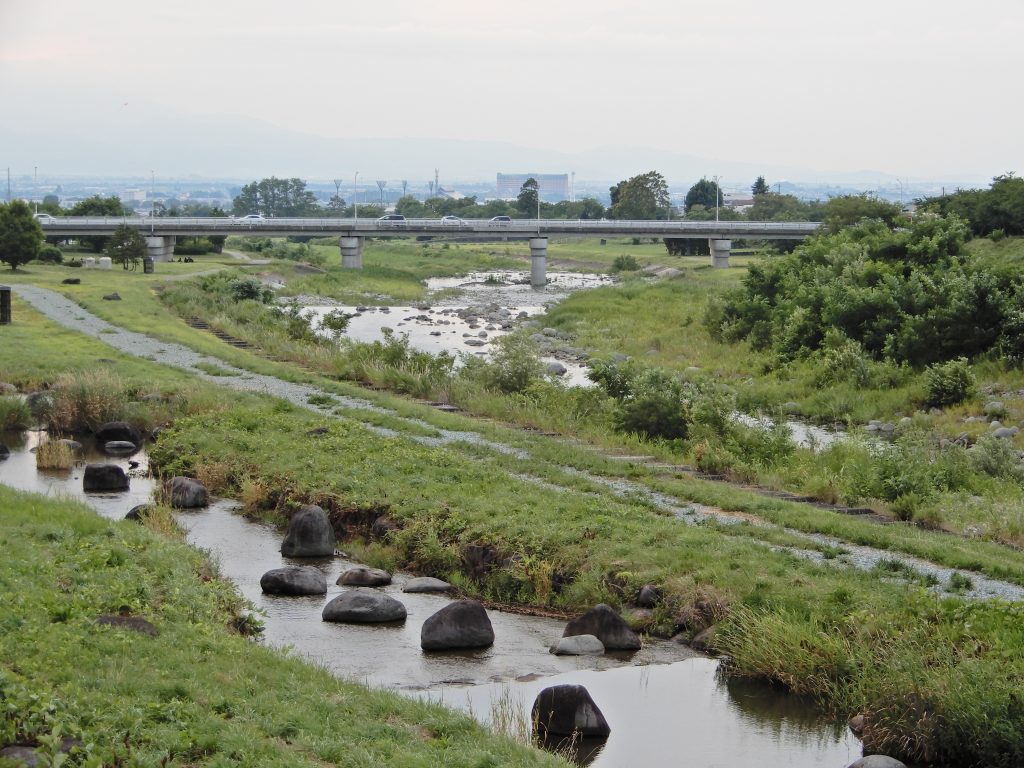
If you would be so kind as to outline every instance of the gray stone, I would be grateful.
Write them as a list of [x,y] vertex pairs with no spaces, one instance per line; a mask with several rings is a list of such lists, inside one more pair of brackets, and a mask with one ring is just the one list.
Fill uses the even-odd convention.
[[485,609],[479,602],[471,600],[459,600],[451,603],[428,618],[421,627],[421,648],[427,651],[472,648],[482,648],[491,646],[494,641],[493,628]]
[[695,635],[690,642],[690,646],[695,650],[705,653],[711,652],[714,650],[713,646],[716,630],[714,626],[706,628]]
[[538,734],[542,737],[552,734],[556,735],[605,738],[610,734],[610,728],[606,720],[586,689],[579,685],[560,685],[546,688],[539,693],[532,707],[531,719]]
[[260,581],[261,588],[264,593],[271,594],[293,596],[327,594],[327,582],[325,576],[319,569],[308,566],[290,566],[270,570],[263,574]]
[[1005,405],[1002,401],[996,400],[987,402],[983,407],[982,411],[985,416],[1001,416],[1005,414]]
[[206,488],[196,480],[181,476],[176,476],[171,479],[168,485],[171,507],[178,509],[189,509],[203,507],[208,504],[208,493]]
[[88,464],[85,468],[83,478],[83,491],[88,492],[125,491],[129,489],[129,480],[122,468],[116,465],[106,464]]
[[1019,431],[1017,427],[1001,427],[994,430],[992,434],[995,438],[1012,439],[1017,433]]
[[551,647],[550,652],[555,655],[602,655],[605,651],[604,645],[597,637],[588,634],[560,638],[555,645]]
[[862,734],[866,724],[866,720],[865,716],[861,714],[858,714],[848,719],[848,726],[852,733],[858,737]]
[[465,339],[464,344],[467,346],[476,347],[480,347],[485,346],[487,342],[477,338]]
[[61,438],[57,442],[67,446],[70,450],[74,451],[78,451],[82,450],[83,446],[81,443],[75,440],[66,438]]
[[132,507],[126,514],[124,519],[140,522],[147,516],[152,509],[152,505],[146,504],[142,504]]
[[53,398],[48,392],[42,391],[35,391],[26,395],[25,402],[29,409],[32,415],[38,417],[48,412],[53,406]]
[[586,634],[594,635],[602,642],[607,650],[638,650],[641,646],[640,638],[616,612],[609,606],[605,604],[599,604],[579,617],[570,621],[563,632],[563,637]]
[[324,510],[317,505],[307,505],[302,507],[291,517],[286,535],[281,547],[281,554],[287,557],[333,557],[336,538],[333,528]]
[[395,599],[384,593],[368,588],[355,588],[344,592],[327,603],[322,612],[322,620],[330,622],[359,623],[374,623],[404,621],[407,615],[406,607]]
[[97,625],[131,630],[143,634],[154,637],[159,633],[154,625],[146,619],[135,616],[107,615],[102,615],[97,617],[95,621]]
[[362,566],[358,566],[350,569],[341,574],[336,583],[340,585],[363,587],[373,587],[384,586],[390,584],[392,580],[391,574],[384,570]]
[[0,749],[0,758],[7,760],[13,761],[29,768],[34,768],[39,765],[38,758],[39,757],[35,747],[24,745],[10,745]]
[[556,361],[552,361],[546,364],[546,370],[548,374],[556,376],[562,376],[566,374],[567,370],[566,366],[560,362]]
[[112,441],[125,441],[130,442],[137,446],[141,446],[143,442],[143,438],[141,432],[135,427],[128,422],[118,421],[103,424],[95,433],[97,442],[101,444]]
[[119,301],[122,299],[117,292],[113,292],[113,293],[102,296],[103,300],[112,301]]
[[849,768],[907,768],[903,762],[887,756],[881,755],[869,755],[861,758],[850,764]]
[[380,539],[384,538],[392,532],[398,530],[400,526],[394,519],[387,515],[382,515],[373,522],[371,529],[371,533],[374,538]]
[[648,584],[642,586],[639,591],[636,601],[637,605],[643,608],[654,608],[660,600],[660,593],[656,586]]
[[5,382],[0,382],[0,395],[13,395],[17,393],[17,388],[13,385],[9,383]]
[[403,592],[410,593],[440,593],[452,591],[452,585],[442,580],[431,577],[417,577],[408,580],[403,587]]
[[117,440],[113,440],[103,444],[103,452],[108,454],[125,455],[134,453],[138,450],[137,445],[129,441]]

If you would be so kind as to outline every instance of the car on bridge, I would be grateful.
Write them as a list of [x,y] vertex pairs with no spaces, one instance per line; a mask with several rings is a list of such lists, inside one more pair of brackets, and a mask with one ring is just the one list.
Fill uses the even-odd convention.
[[503,215],[493,216],[489,221],[489,226],[509,226],[512,222],[511,216]]
[[451,215],[442,216],[441,222],[442,226],[451,227],[461,227],[465,226],[466,222],[458,216]]
[[35,213],[34,217],[41,225],[44,224],[54,223],[57,219],[55,217],[47,213]]
[[267,219],[261,214],[249,214],[241,217],[234,218],[232,223],[238,225],[244,225],[248,224],[249,226],[262,225]]
[[404,228],[406,225],[406,219],[404,215],[400,214],[387,214],[377,219],[377,224],[379,228]]

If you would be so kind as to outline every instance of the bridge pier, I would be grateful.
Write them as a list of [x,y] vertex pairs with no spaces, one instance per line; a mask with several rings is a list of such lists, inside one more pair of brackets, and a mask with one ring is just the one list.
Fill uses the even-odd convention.
[[362,251],[363,237],[341,236],[339,240],[342,262],[342,267],[348,269],[362,269]]
[[529,243],[531,254],[531,287],[538,288],[546,285],[546,258],[547,254],[548,238],[539,237],[529,239]]
[[726,268],[730,267],[729,258],[731,250],[731,240],[725,239],[708,239],[712,260],[712,264],[714,268]]
[[147,255],[155,261],[166,262],[170,260],[173,255],[176,240],[176,236],[151,236],[145,236],[147,248]]

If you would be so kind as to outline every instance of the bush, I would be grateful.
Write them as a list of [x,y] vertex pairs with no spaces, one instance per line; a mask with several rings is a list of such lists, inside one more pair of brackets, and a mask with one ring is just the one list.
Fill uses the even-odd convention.
[[36,259],[41,262],[46,263],[61,264],[63,261],[63,253],[57,246],[47,243],[42,245]]
[[15,397],[0,397],[0,431],[9,430],[24,430],[31,426],[33,422],[32,415],[29,407],[22,399]]
[[1006,233],[1004,229],[999,228],[991,231],[988,236],[992,242],[998,242],[1002,240],[1006,237]]
[[496,350],[492,355],[492,361],[484,367],[482,376],[486,387],[508,394],[517,393],[525,390],[532,384],[543,377],[544,367],[529,339],[519,334],[510,334],[495,340]]
[[929,366],[925,372],[925,380],[927,392],[925,405],[929,407],[943,407],[962,403],[974,394],[976,381],[966,359],[962,357],[943,363],[939,363]]
[[236,278],[229,281],[227,285],[227,294],[235,301],[253,300],[266,304],[273,300],[273,291],[255,277],[247,277],[245,278]]
[[641,268],[639,263],[633,255],[629,254],[623,254],[614,259],[611,269],[612,272],[632,271],[636,271]]

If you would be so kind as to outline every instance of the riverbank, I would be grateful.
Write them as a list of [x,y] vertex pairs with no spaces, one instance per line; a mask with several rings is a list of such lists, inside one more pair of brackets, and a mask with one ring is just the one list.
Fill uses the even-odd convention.
[[[0,727],[0,746],[19,742],[56,752],[65,738],[75,739],[76,764],[320,766],[324,764],[420,766],[493,764],[531,766],[565,765],[560,759],[490,734],[473,720],[447,709],[341,681],[323,670],[251,641],[237,630],[253,626],[241,599],[198,551],[131,522],[110,523],[82,505],[16,492],[0,485],[0,533],[6,554],[0,563],[0,599],[5,607],[0,633],[0,695],[5,711]],[[115,616],[104,626],[96,621],[99,616]]]
[[[802,542],[780,528],[753,523],[688,525],[639,499],[621,496],[586,477],[549,465],[541,482],[520,475],[527,457],[493,444],[461,442],[375,430],[354,420],[342,402],[297,405],[253,395],[230,394],[196,381],[186,408],[161,435],[154,452],[166,471],[190,470],[216,489],[240,496],[255,511],[279,520],[302,499],[322,502],[340,523],[365,521],[386,512],[398,518],[402,528],[394,538],[361,545],[360,559],[371,563],[402,564],[436,575],[450,575],[466,592],[520,602],[581,608],[603,599],[627,608],[641,583],[658,584],[662,597],[652,614],[634,620],[681,628],[687,637],[706,625],[719,624],[715,645],[733,657],[732,674],[778,681],[790,689],[810,694],[842,717],[862,712],[873,726],[864,733],[874,749],[898,750],[912,736],[914,755],[940,761],[970,743],[975,760],[1013,754],[1018,722],[1010,704],[1013,686],[1022,678],[1020,650],[1012,609],[997,603],[974,604],[924,593],[924,583],[888,566],[865,572],[851,568],[833,544],[820,544],[817,562],[798,555]],[[58,330],[19,303],[15,307],[23,321],[9,328],[50,372],[96,367],[96,359],[130,360],[93,341]],[[140,382],[170,395],[191,376],[135,359],[139,376],[125,402],[144,394]],[[923,701],[942,728],[921,733],[915,713]],[[17,371],[21,356],[0,352],[4,371]],[[1005,725],[995,733],[986,724],[995,720]],[[239,377],[210,377],[220,385]]]

